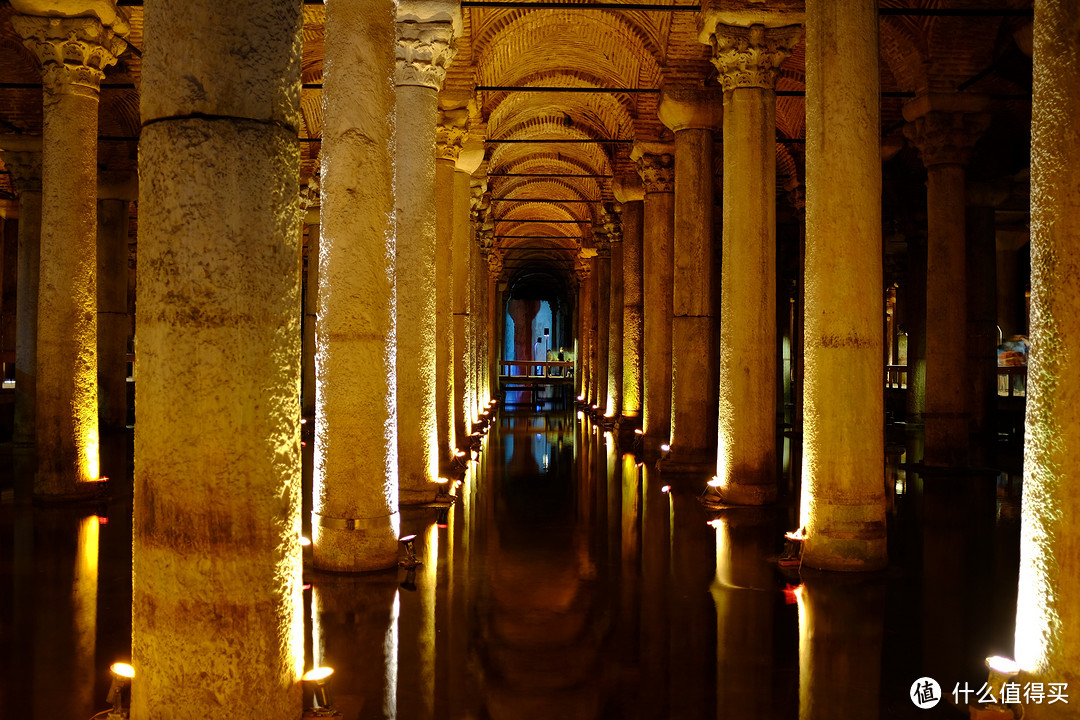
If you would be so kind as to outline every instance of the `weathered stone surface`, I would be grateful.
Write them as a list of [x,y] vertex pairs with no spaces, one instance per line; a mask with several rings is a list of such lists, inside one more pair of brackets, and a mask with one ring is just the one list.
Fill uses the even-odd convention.
[[[801,523],[806,534],[802,559],[805,566],[831,570],[876,570],[886,565],[885,502],[881,473],[884,462],[882,356],[882,306],[880,193],[881,177],[879,128],[877,12],[873,0],[811,0],[807,6],[807,143],[804,448]],[[839,43],[847,49],[843,57],[830,50]]]
[[141,172],[137,358],[138,376],[134,534],[133,663],[138,673],[132,700],[134,718],[225,718],[242,706],[259,717],[293,719],[297,713],[303,657],[300,578],[299,285],[296,221],[298,150],[290,130],[251,121],[187,119],[151,124],[143,129],[140,147]]
[[[151,0],[144,5],[144,26],[166,28],[178,41],[146,43],[142,67],[143,87],[155,88],[154,92],[144,92],[140,98],[142,122],[146,123],[164,118],[198,115],[244,118],[277,124],[296,132],[300,125],[299,103],[302,14],[296,3],[288,0],[230,3],[227,13],[219,6],[193,2],[176,3]],[[217,48],[227,49],[226,61],[216,52]]]

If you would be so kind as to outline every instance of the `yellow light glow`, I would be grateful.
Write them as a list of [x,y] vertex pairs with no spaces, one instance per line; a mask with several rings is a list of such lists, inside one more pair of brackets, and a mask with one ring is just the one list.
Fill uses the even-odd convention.
[[[80,462],[81,482],[97,482],[100,478],[100,446],[99,433],[97,427],[97,416],[95,407],[93,426],[90,427],[84,424],[80,433],[80,445],[81,455]],[[93,401],[96,403],[96,396]]]
[[310,539],[304,536],[299,537],[299,542],[302,547],[308,547],[312,544]]
[[993,671],[1005,675],[1017,675],[1020,671],[1020,666],[1014,660],[1000,656],[994,656],[986,658],[986,663],[988,668]]
[[439,484],[442,485],[449,483],[449,479],[445,477],[437,477],[435,481]]
[[713,488],[717,488],[721,486],[722,482],[717,476],[714,476],[707,481],[707,485]]
[[110,672],[116,676],[130,679],[134,677],[135,673],[134,667],[127,663],[117,662],[110,665]]
[[316,682],[324,680],[332,675],[334,671],[332,668],[323,666],[316,668],[307,672],[303,675],[302,680],[308,682]]

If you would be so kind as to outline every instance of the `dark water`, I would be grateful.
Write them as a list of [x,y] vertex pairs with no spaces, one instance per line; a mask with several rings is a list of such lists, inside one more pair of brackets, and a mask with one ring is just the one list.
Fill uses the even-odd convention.
[[[985,681],[985,656],[1011,653],[1019,538],[1019,480],[1006,474],[923,477],[900,466],[905,438],[892,446],[884,480],[889,499],[889,570],[851,577],[780,569],[775,560],[796,517],[798,448],[785,438],[781,503],[774,507],[709,513],[680,480],[617,452],[611,437],[571,413],[502,415],[449,514],[425,507],[402,511],[402,534],[416,533],[419,568],[355,577],[309,572],[304,597],[309,664],[334,666],[333,697],[344,718],[594,719],[848,719],[966,717],[947,700],[955,683]],[[117,498],[97,508],[69,509],[15,505],[10,490],[0,508],[0,717],[82,720],[105,708],[109,664],[130,655],[130,474],[123,475],[131,443],[120,440],[111,449]],[[932,676],[945,688],[946,700],[933,710],[918,710],[909,699],[910,684],[920,676]]]

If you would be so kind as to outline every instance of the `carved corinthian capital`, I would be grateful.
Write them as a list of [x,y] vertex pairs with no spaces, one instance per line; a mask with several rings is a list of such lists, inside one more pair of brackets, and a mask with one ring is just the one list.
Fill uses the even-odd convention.
[[468,109],[458,109],[454,110],[440,110],[436,132],[436,158],[457,161],[459,157],[468,134],[466,127],[468,116]]
[[630,158],[635,162],[638,173],[644,186],[645,193],[674,193],[674,156],[671,151],[671,147],[656,143],[645,143],[634,147]]
[[712,61],[720,75],[725,93],[736,88],[753,87],[775,90],[780,66],[791,54],[794,47],[802,37],[803,29],[801,25],[773,28],[767,28],[760,23],[745,27],[717,24],[709,40],[713,51]]
[[494,248],[480,251],[482,254],[486,253],[486,258],[488,266],[488,272],[490,277],[496,280],[498,279],[503,269],[503,265],[505,257],[505,250]]
[[453,24],[449,22],[422,22],[400,21],[396,23],[396,84],[401,85],[414,85],[427,87],[437,90],[441,89],[447,69],[457,52]]
[[575,257],[575,264],[574,269],[578,282],[582,283],[586,282],[592,271],[592,265],[591,260],[593,256],[587,256],[580,254]]
[[126,42],[115,34],[113,28],[104,26],[98,19],[91,17],[75,17],[69,18],[16,15],[11,18],[12,25],[23,40],[25,46],[34,53],[41,65],[44,84],[47,93],[97,96],[105,68],[115,63],[119,54],[126,48]]

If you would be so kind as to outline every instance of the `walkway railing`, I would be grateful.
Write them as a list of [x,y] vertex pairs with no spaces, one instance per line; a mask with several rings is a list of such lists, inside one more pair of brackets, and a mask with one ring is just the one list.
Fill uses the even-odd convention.
[[573,381],[573,363],[562,361],[509,361],[503,360],[501,364],[500,381],[522,382],[536,384],[555,384]]
[[[1026,386],[1027,366],[1021,365],[1018,366],[997,367],[997,394],[1002,397],[1026,397]],[[906,390],[907,386],[908,365],[885,365],[885,388]]]

